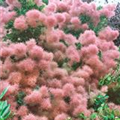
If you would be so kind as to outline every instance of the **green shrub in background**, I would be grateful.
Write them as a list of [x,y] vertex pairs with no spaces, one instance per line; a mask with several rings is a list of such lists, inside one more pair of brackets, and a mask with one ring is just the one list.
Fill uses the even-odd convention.
[[[93,103],[91,106],[92,109],[93,107],[94,111],[89,117],[86,116],[82,113],[81,112],[78,116],[74,117],[79,119],[77,120],[120,120],[120,111],[116,110],[117,109],[112,109],[108,106],[107,101],[109,97],[106,95],[98,94],[100,95],[98,95],[94,98]],[[67,120],[72,120],[74,119],[69,117]]]

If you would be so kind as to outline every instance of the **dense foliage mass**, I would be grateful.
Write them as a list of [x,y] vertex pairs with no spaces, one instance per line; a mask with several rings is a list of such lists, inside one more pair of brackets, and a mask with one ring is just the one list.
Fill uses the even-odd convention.
[[[8,86],[10,86],[5,96],[11,106],[10,108],[14,115],[10,120],[120,120],[120,103],[118,102],[120,98],[117,94],[120,88],[119,84],[120,82],[120,53],[118,47],[115,46],[113,41],[118,37],[119,33],[117,30],[112,30],[108,25],[108,19],[114,15],[115,5],[108,5],[104,7],[96,7],[94,3],[85,3],[79,0],[40,0],[6,0],[7,8],[0,6],[0,48],[0,93]],[[118,96],[114,98],[114,95]],[[114,101],[111,101],[113,97]]]

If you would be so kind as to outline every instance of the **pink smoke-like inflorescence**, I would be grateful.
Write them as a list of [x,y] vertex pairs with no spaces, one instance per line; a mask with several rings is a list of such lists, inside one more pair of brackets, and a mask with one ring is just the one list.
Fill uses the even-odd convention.
[[[100,16],[104,15],[109,18],[114,15],[114,11],[115,7],[109,5],[98,11],[94,3],[89,4],[76,0],[74,2],[71,0],[49,0],[49,4],[41,11],[34,9],[28,11],[25,15],[19,16],[12,9],[15,7],[21,7],[20,3],[16,0],[6,0],[9,6],[8,8],[0,7],[0,21],[2,26],[0,29],[1,34],[5,34],[6,32],[4,28],[5,24],[10,20],[14,20],[14,28],[18,30],[23,31],[30,27],[35,28],[41,24],[46,27],[45,32],[39,36],[39,40],[37,44],[35,39],[30,39],[24,43],[11,43],[8,39],[9,44],[1,40],[3,36],[0,37],[0,59],[1,57],[0,66],[0,94],[2,90],[8,86],[10,86],[6,96],[11,106],[12,111],[16,113],[13,120],[19,120],[20,117],[23,120],[65,120],[69,117],[75,117],[80,113],[84,113],[87,117],[91,114],[93,110],[88,108],[88,100],[90,96],[88,86],[96,96],[99,92],[106,92],[107,88],[105,87],[101,90],[98,89],[98,85],[99,79],[107,73],[116,66],[116,60],[120,55],[117,48],[113,42],[119,35],[118,31],[112,30],[109,26],[99,32],[98,37],[94,31],[90,30],[88,24],[86,23],[83,24],[79,18],[80,15],[83,14],[89,15],[93,20],[95,27],[100,21]],[[77,39],[74,35],[64,33],[64,27],[68,27],[70,29],[77,30],[81,29],[84,31]],[[26,95],[22,100],[26,103],[20,106],[17,102],[16,97],[22,90]],[[72,64],[82,61],[82,65],[75,70],[72,69]],[[67,63],[65,62],[62,67],[57,64],[67,58],[69,59]],[[77,49],[75,44],[80,43],[82,45],[81,49]],[[35,4],[39,5],[43,4],[41,1],[35,0]],[[98,55],[98,54],[101,50],[102,54],[101,60]],[[62,39],[67,45],[63,44],[61,41]],[[37,90],[35,86],[39,86]],[[11,11],[7,10],[11,8]]]

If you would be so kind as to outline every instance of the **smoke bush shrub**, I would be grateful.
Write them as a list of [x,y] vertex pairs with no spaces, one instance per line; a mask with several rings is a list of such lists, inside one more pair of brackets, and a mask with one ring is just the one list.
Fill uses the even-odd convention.
[[[1,24],[0,31],[1,35],[0,38],[0,74],[0,92],[8,86],[10,86],[8,91],[5,97],[8,99],[9,104],[11,104],[11,110],[16,114],[12,120],[65,120],[70,117],[75,120],[78,120],[77,116],[80,114],[84,114],[87,118],[93,113],[97,111],[94,108],[90,106],[94,97],[100,94],[105,94],[107,91],[109,86],[105,86],[99,87],[99,80],[116,67],[117,63],[116,59],[118,59],[120,55],[118,48],[114,45],[113,41],[117,38],[119,34],[117,30],[112,30],[107,24],[107,19],[113,16],[115,7],[114,5],[109,5],[99,9],[92,3],[88,4],[78,0],[73,1],[69,0],[51,0],[47,1],[35,0],[6,0],[6,2],[9,6],[5,8],[0,6],[0,20]],[[120,106],[115,104],[113,105],[120,111]],[[117,115],[114,117],[118,117]]]

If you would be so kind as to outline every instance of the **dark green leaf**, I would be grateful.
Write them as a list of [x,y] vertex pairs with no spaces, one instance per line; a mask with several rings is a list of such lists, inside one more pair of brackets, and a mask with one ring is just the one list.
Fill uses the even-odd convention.
[[99,51],[98,55],[100,60],[102,59],[102,53],[99,49]]
[[48,5],[48,0],[41,0],[47,5]]
[[17,103],[20,105],[24,105],[25,104],[24,100],[23,100],[26,95],[22,90],[21,93],[20,91],[16,97]]
[[101,10],[103,7],[102,6],[98,6],[97,9],[97,10]]
[[82,63],[82,61],[78,62],[74,62],[72,66],[72,69],[75,70],[80,67],[81,67]]
[[80,50],[82,46],[82,44],[80,43],[75,43],[77,50]]
[[67,48],[69,46],[66,42],[65,40],[60,40],[60,42],[62,42]]

